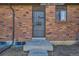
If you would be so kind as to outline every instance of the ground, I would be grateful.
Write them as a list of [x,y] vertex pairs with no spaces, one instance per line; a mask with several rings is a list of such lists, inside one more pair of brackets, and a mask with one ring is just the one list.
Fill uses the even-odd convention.
[[[56,56],[79,56],[79,44],[74,44],[76,45],[68,45],[70,46],[64,45],[56,45],[52,46],[54,47],[54,49],[53,53],[49,52],[49,55]],[[18,48],[13,47],[9,49],[5,52],[1,54],[0,55],[3,56],[26,56],[28,52],[24,52],[22,49],[22,47],[18,47]]]

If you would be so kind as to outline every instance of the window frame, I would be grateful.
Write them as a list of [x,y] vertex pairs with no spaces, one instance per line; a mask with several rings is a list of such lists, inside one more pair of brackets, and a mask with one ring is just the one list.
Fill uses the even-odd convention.
[[[56,22],[67,22],[67,10],[67,5],[56,5],[55,10],[55,18]],[[66,19],[65,20],[61,20],[60,17],[61,18],[60,14],[59,17],[57,15],[57,11],[60,13],[62,11],[60,10],[65,11],[66,11],[66,18],[65,16]],[[58,19],[57,18],[57,17],[60,18]],[[60,8],[59,9],[59,7],[60,7]]]

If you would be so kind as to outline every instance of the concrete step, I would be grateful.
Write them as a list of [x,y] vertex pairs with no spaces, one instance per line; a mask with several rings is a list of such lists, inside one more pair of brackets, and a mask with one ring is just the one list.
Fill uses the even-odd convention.
[[35,39],[33,40],[32,40],[28,42],[25,42],[27,43],[23,46],[23,50],[26,51],[35,50],[33,49],[42,50],[53,51],[53,47],[51,43],[47,40],[44,40],[40,39],[42,40]]
[[40,38],[36,37],[33,37],[32,40],[46,40],[46,38],[44,37],[38,37]]
[[48,51],[44,50],[30,50],[28,56],[48,56]]

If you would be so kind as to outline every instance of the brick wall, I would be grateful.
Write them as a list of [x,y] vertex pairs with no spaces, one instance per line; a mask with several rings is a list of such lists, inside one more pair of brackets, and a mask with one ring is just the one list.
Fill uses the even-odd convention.
[[0,5],[0,41],[11,40],[12,36],[12,11],[10,10],[9,6],[4,5]]
[[[15,14],[15,40],[18,41],[22,41],[26,40],[31,39],[32,35],[32,6],[30,5],[13,5],[12,7],[14,8]],[[5,40],[11,40],[12,38],[12,12],[9,6],[10,5],[0,5],[0,41],[5,41],[3,40],[7,41]]]
[[67,5],[67,21],[65,22],[56,22],[55,15],[56,10],[55,12],[55,6],[54,5],[52,6],[47,6],[46,9],[46,15],[47,13],[46,18],[46,35],[49,40],[62,41],[71,40],[75,40],[76,39],[76,35],[78,32],[77,33],[79,26],[78,28],[79,18],[79,5]]
[[[74,40],[75,40],[76,36],[76,35],[79,31],[79,5],[67,5],[67,21],[65,22],[56,22],[55,15],[55,11],[56,13],[55,9],[55,5],[53,4],[54,5],[50,4],[52,5],[46,5],[45,12],[46,10],[46,36],[51,42],[52,40],[59,41]],[[13,5],[12,7],[14,8],[15,14],[15,26],[16,24],[15,29],[15,40],[18,41],[26,41],[32,38],[32,5]],[[4,41],[11,40],[12,38],[12,12],[9,6],[10,5],[0,5],[0,41]]]
[[18,42],[18,40],[21,41],[25,41],[29,39],[31,39],[32,35],[32,5],[15,5],[12,7],[14,7],[16,15],[16,23],[15,21],[16,28],[15,26],[16,30],[15,32],[16,36],[15,34],[16,37],[15,38]]

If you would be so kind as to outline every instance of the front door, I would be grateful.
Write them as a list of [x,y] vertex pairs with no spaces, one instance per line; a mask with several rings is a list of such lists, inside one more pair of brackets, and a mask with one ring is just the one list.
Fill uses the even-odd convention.
[[45,18],[44,11],[33,11],[33,37],[44,37],[45,35]]

